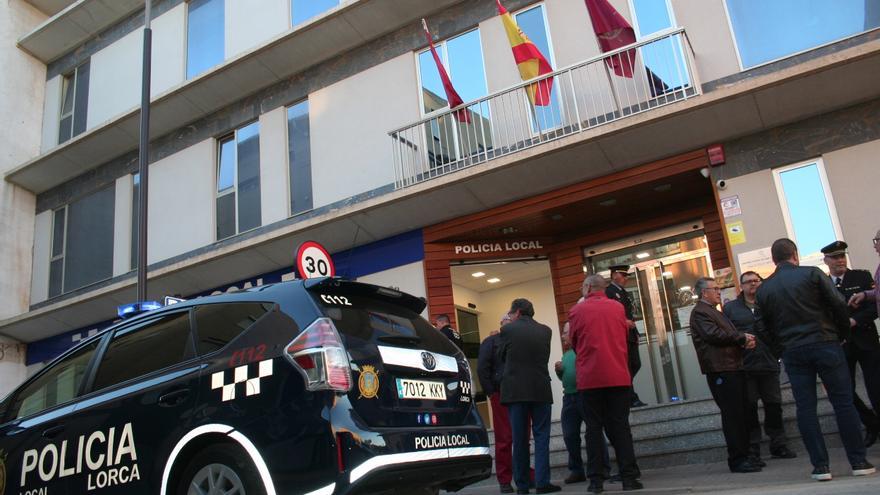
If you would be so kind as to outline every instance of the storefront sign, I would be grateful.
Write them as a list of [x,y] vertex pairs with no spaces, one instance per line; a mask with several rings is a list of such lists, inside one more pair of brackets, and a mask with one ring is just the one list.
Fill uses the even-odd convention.
[[495,254],[502,254],[500,255],[515,253],[523,251],[531,251],[544,249],[543,241],[535,240],[525,240],[521,241],[505,241],[463,244],[454,244],[454,255]]

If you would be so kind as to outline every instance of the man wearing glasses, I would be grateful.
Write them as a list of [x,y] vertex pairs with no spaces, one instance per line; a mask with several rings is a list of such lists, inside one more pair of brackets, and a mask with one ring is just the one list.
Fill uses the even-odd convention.
[[760,275],[752,271],[746,271],[740,277],[741,291],[738,297],[724,305],[723,312],[739,331],[756,336],[756,349],[744,351],[743,364],[746,376],[746,386],[748,401],[746,409],[746,416],[750,440],[750,455],[752,463],[764,467],[760,452],[761,432],[761,424],[758,417],[758,398],[762,401],[764,409],[764,431],[770,439],[770,453],[772,458],[793,458],[797,455],[788,448],[783,423],[779,360],[781,349],[766,330],[761,315],[761,310],[756,301],[756,293],[763,280]]
[[755,335],[739,332],[732,323],[717,307],[721,302],[720,289],[713,278],[698,278],[694,287],[699,299],[691,313],[690,324],[694,344],[701,370],[706,377],[708,385],[713,397],[721,412],[722,428],[728,452],[728,463],[730,471],[736,473],[749,473],[761,471],[761,467],[751,461],[749,455],[749,437],[745,413],[747,400],[745,375],[743,371],[743,349],[754,349],[756,344]]
[[800,267],[797,245],[789,239],[778,239],[771,247],[771,255],[776,267],[775,273],[763,283],[757,293],[757,302],[762,309],[765,323],[783,347],[783,359],[796,403],[798,427],[814,468],[811,477],[819,482],[832,480],[828,454],[817,414],[817,375],[821,379],[835,413],[838,430],[854,475],[859,476],[875,473],[875,468],[867,460],[857,412],[853,404],[852,387],[845,355],[839,342],[849,336],[850,323],[845,302],[826,274],[816,267]]
[[[880,432],[880,423],[875,412],[880,410],[880,342],[874,321],[877,316],[876,305],[864,302],[849,309],[851,334],[844,346],[853,387],[854,404],[866,429],[865,446],[869,447],[875,443]],[[847,242],[835,241],[821,249],[833,283],[844,299],[848,300],[854,295],[874,288],[874,281],[870,273],[866,270],[849,269],[847,265]],[[869,401],[873,408],[867,407],[855,391],[855,373],[857,364],[861,367]]]

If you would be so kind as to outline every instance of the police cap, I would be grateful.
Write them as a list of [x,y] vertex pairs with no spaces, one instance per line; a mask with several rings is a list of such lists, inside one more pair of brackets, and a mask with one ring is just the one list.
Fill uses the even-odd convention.
[[845,242],[837,240],[820,249],[825,256],[837,256],[846,254],[848,246]]
[[610,267],[610,270],[611,274],[618,272],[625,274],[628,274],[630,266],[628,265],[615,265]]

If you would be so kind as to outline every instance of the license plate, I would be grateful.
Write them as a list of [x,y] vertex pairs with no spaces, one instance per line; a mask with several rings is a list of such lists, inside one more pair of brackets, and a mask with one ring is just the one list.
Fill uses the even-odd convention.
[[418,399],[441,400],[446,400],[445,384],[442,382],[405,379],[397,378],[396,380],[398,395],[399,399]]

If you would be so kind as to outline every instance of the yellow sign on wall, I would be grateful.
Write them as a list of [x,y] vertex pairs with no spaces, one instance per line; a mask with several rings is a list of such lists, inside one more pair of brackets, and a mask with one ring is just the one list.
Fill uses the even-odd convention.
[[726,226],[728,235],[728,239],[731,246],[742,244],[746,242],[744,227],[742,221],[736,221],[738,222],[727,223]]

